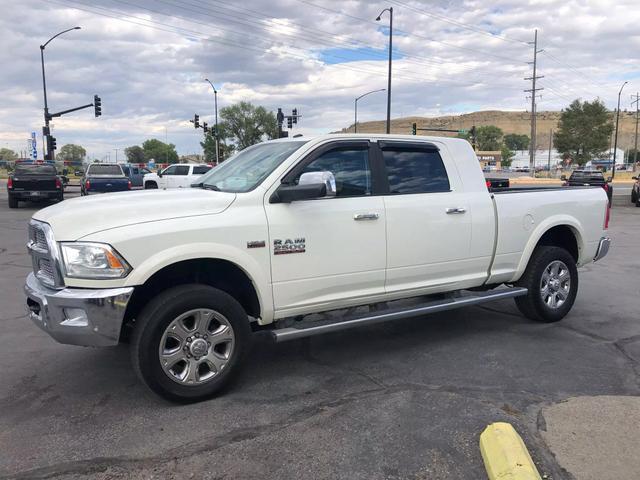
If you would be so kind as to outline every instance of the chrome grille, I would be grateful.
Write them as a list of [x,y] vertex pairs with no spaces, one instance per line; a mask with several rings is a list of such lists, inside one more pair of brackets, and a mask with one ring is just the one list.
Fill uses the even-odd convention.
[[57,247],[49,225],[45,223],[32,220],[29,225],[29,240],[27,246],[32,259],[33,271],[37,279],[47,286],[55,288],[63,288],[63,282],[60,272]]

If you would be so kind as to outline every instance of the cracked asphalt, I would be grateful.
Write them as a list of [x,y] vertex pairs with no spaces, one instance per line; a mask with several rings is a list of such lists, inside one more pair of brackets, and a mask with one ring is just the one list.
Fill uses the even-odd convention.
[[[126,346],[98,349],[59,345],[27,320],[23,304],[22,283],[31,267],[25,248],[27,219],[39,206],[26,204],[17,210],[8,210],[4,185],[0,183],[0,363],[3,367],[0,391],[0,478],[38,479],[187,478],[232,479],[242,478],[403,479],[486,479],[478,444],[479,435],[487,424],[497,421],[511,422],[524,439],[541,473],[556,480],[578,478],[566,451],[557,457],[551,439],[563,438],[545,418],[545,410],[575,397],[617,398],[640,395],[640,332],[638,301],[640,290],[640,209],[626,204],[626,197],[616,198],[610,230],[614,243],[606,259],[582,269],[577,303],[568,317],[559,324],[534,324],[519,315],[512,300],[276,345],[258,341],[244,371],[223,397],[186,407],[170,404],[149,393],[131,370]],[[639,453],[639,444],[625,447]]]

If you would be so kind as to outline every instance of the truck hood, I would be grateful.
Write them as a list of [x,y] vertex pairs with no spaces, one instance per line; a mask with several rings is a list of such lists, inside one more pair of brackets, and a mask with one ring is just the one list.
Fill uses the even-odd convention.
[[229,207],[236,197],[236,194],[193,188],[187,189],[163,190],[146,190],[96,195],[69,199],[36,212],[33,218],[50,224],[57,241],[73,241],[94,233],[118,227],[183,217],[217,214]]

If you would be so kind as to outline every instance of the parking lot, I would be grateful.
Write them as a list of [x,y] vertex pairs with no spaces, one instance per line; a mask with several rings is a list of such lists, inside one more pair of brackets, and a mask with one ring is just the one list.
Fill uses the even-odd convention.
[[629,439],[623,428],[640,424],[640,321],[640,209],[629,204],[627,196],[616,196],[610,228],[614,246],[606,258],[581,270],[579,297],[569,317],[557,324],[535,324],[520,316],[511,300],[276,345],[258,341],[239,380],[220,398],[189,406],[173,405],[148,392],[132,371],[126,346],[98,349],[59,345],[26,319],[22,283],[32,267],[25,248],[27,220],[41,206],[25,204],[13,211],[7,208],[5,184],[0,182],[0,282],[0,362],[3,370],[0,394],[0,476],[8,478],[213,478],[478,479],[487,478],[478,446],[479,435],[490,422],[510,421],[523,437],[541,473],[553,479],[590,478],[638,478],[639,438]]

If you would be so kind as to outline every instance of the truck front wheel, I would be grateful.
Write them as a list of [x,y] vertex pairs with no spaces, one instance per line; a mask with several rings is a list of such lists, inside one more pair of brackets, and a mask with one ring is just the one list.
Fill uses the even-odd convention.
[[568,251],[560,247],[548,246],[540,246],[535,249],[524,273],[517,285],[528,289],[528,295],[515,298],[517,306],[522,314],[531,320],[548,323],[558,321],[565,317],[571,309],[576,298],[578,287],[578,274],[575,260]]
[[131,341],[131,353],[133,365],[139,376],[150,389],[169,400],[180,402],[194,402],[212,397],[228,383],[240,368],[251,342],[251,334],[248,317],[242,306],[233,297],[222,291],[206,285],[193,284],[179,286],[163,291],[146,306],[136,320]]

